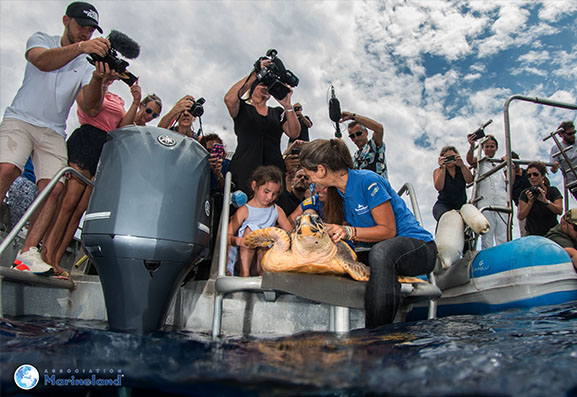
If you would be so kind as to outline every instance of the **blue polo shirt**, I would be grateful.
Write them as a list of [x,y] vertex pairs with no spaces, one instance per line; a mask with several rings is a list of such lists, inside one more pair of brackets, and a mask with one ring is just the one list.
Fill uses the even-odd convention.
[[346,190],[344,196],[339,190],[339,193],[344,199],[343,203],[346,222],[352,226],[361,227],[372,227],[376,225],[371,213],[372,209],[390,200],[395,219],[396,227],[396,236],[401,237],[409,237],[422,240],[426,242],[433,241],[433,236],[419,224],[413,214],[408,208],[405,203],[393,189],[388,181],[381,176],[371,171],[349,169]]
[[306,199],[300,204],[303,214],[307,209],[311,209],[315,211],[320,217],[324,219],[323,207],[323,203],[319,200],[319,196],[320,195],[316,194]]

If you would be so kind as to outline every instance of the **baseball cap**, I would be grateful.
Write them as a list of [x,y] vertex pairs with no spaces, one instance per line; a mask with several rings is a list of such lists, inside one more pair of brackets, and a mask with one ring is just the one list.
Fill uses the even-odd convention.
[[577,209],[570,209],[563,215],[563,219],[567,222],[573,225],[577,225]]
[[98,22],[99,16],[97,11],[95,7],[89,3],[83,2],[74,2],[69,4],[66,10],[66,14],[67,16],[75,19],[77,23],[83,26],[92,26],[96,28],[100,33],[103,33],[102,29],[98,26]]

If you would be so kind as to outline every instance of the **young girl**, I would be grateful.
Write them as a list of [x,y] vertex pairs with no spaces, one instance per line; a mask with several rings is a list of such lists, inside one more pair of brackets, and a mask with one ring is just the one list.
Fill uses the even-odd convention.
[[228,275],[234,275],[234,268],[238,258],[240,260],[240,277],[247,277],[251,276],[251,269],[256,256],[256,273],[261,274],[260,259],[266,249],[259,249],[259,255],[255,255],[257,250],[248,248],[244,244],[244,238],[251,231],[274,226],[278,223],[287,232],[291,230],[291,225],[282,209],[274,203],[282,188],[282,172],[276,166],[260,166],[253,173],[250,179],[250,186],[253,192],[251,200],[236,211],[231,220],[228,231],[228,240],[230,248],[227,269]]

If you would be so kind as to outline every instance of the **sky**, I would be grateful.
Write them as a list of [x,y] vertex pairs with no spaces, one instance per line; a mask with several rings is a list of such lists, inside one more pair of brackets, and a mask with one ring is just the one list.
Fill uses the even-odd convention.
[[[389,180],[396,190],[409,181],[415,188],[424,224],[429,231],[434,231],[435,225],[431,210],[437,196],[432,177],[441,147],[455,145],[464,157],[468,147],[465,136],[490,119],[494,120],[485,132],[495,135],[500,144],[498,156],[505,155],[503,103],[513,94],[577,104],[577,52],[574,47],[577,37],[577,2],[572,0],[516,1],[440,1],[435,0],[407,1],[271,1],[99,0],[92,2],[99,11],[104,36],[114,29],[126,34],[141,45],[141,57],[130,61],[129,71],[138,76],[144,94],[154,92],[162,97],[165,112],[186,94],[206,98],[203,126],[205,133],[217,133],[223,138],[227,151],[234,151],[236,144],[232,121],[223,102],[224,95],[231,86],[250,72],[254,61],[274,47],[286,67],[299,77],[300,83],[294,90],[293,103],[299,101],[314,124],[310,131],[311,139],[334,137],[334,128],[328,116],[328,92],[332,84],[343,109],[369,117],[384,124]],[[11,102],[22,81],[25,64],[24,51],[27,38],[37,30],[59,36],[63,31],[62,20],[68,1],[35,0],[0,0],[0,109],[4,110]],[[541,140],[564,120],[575,120],[577,112],[516,101],[510,107],[512,146],[522,159],[547,161],[551,142]],[[110,89],[131,103],[128,86],[118,81]],[[68,134],[79,125],[74,107],[68,119]],[[562,190],[562,176],[550,175],[551,182]],[[356,148],[345,134],[344,140],[352,151]],[[277,106],[272,97],[268,105]]]

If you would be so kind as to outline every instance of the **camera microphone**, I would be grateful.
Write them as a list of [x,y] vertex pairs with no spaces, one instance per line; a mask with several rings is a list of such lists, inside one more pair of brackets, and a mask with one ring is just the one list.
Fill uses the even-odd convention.
[[110,41],[111,47],[115,49],[127,58],[132,59],[137,58],[140,54],[140,48],[139,44],[126,35],[120,32],[112,29],[107,39]]
[[339,101],[336,97],[335,93],[334,86],[331,85],[331,97],[329,100],[329,116],[331,121],[335,122],[336,131],[335,132],[335,137],[339,138],[343,137],[340,130],[340,126],[339,122],[341,117],[341,110]]

